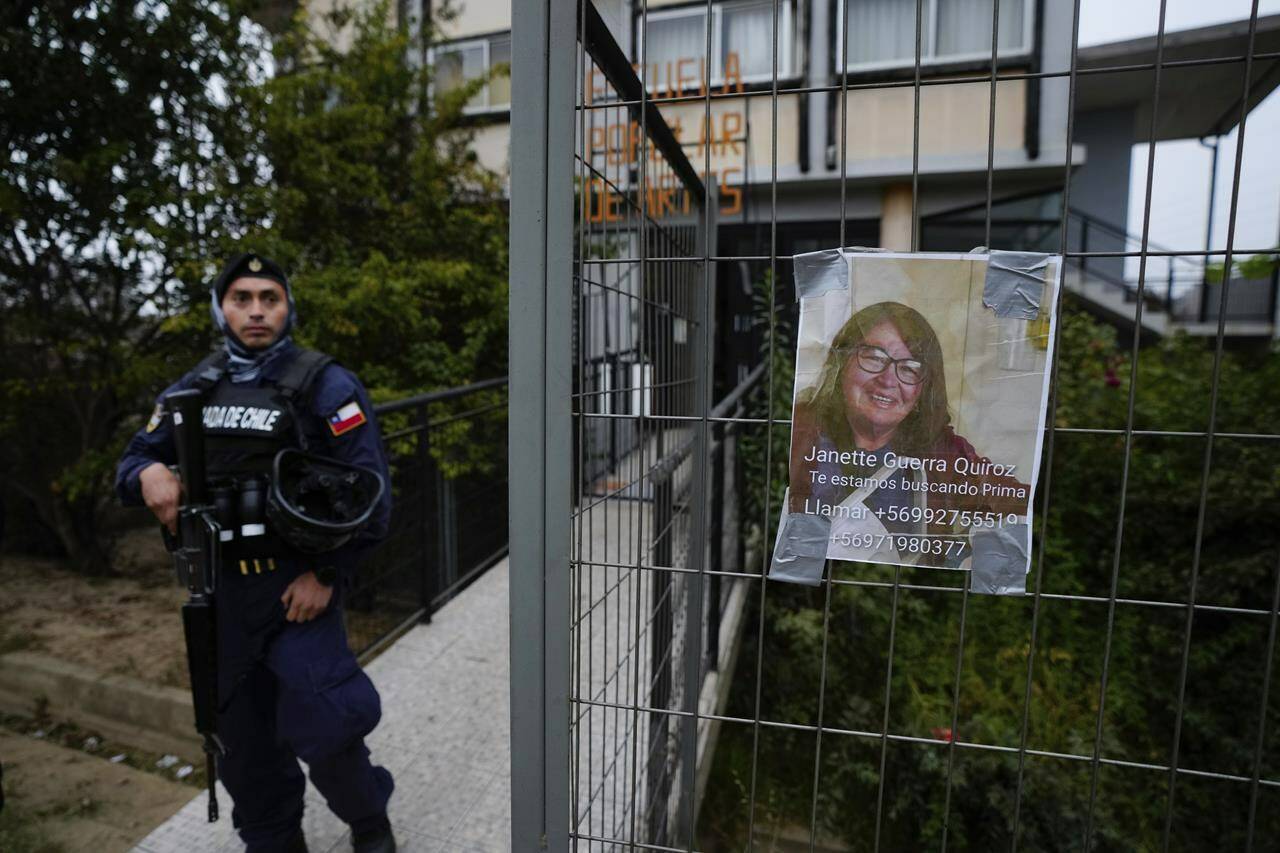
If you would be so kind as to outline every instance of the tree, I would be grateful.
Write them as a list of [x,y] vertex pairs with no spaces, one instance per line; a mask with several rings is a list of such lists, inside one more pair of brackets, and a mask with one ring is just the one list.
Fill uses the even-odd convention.
[[[301,9],[270,44],[243,1],[185,0],[135,3],[104,1],[42,5],[5,33],[0,126],[14,143],[0,189],[0,351],[6,366],[0,389],[0,469],[83,572],[109,572],[110,536],[101,523],[115,461],[126,437],[148,417],[151,398],[212,344],[205,288],[223,259],[247,247],[277,258],[291,271],[302,317],[299,340],[330,352],[362,376],[378,399],[502,374],[505,364],[506,215],[498,184],[469,154],[461,107],[483,80],[428,102],[429,70],[416,64],[407,33],[393,24],[385,3],[309,19]],[[343,31],[341,51],[333,34],[311,31],[316,19]]]
[[326,15],[331,31],[316,33],[301,13],[274,45],[277,66],[291,70],[245,92],[245,106],[263,132],[264,153],[272,168],[271,179],[252,187],[232,187],[256,213],[258,225],[242,241],[280,260],[292,274],[303,324],[299,337],[331,353],[360,374],[376,398],[400,397],[412,391],[453,386],[506,372],[507,218],[498,178],[477,164],[461,108],[483,81],[429,99],[431,69],[415,64],[409,34],[392,23],[386,2]]
[[91,574],[108,571],[108,543],[98,520],[125,419],[138,410],[141,397],[169,370],[168,361],[198,352],[206,341],[186,339],[167,323],[200,296],[198,289],[211,248],[242,225],[237,200],[217,193],[217,184],[258,170],[248,126],[224,93],[261,77],[262,46],[244,22],[240,1],[178,0],[142,2],[120,0],[54,1],[7,19],[0,56],[0,131],[10,147],[0,180],[0,346],[4,365],[0,388],[0,469],[9,487],[23,495],[78,568]]

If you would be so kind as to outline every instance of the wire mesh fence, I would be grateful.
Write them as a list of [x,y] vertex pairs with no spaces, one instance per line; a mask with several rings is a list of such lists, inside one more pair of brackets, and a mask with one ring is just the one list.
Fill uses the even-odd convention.
[[696,462],[705,455],[705,434],[693,422],[707,389],[705,346],[707,337],[706,188],[689,170],[660,116],[623,102],[640,84],[600,18],[584,10],[580,43],[596,51],[582,51],[576,154],[577,203],[574,287],[576,362],[581,377],[595,364],[625,361],[628,371],[603,376],[604,382],[577,381],[573,409],[581,478],[575,485],[574,543],[571,552],[571,645],[572,833],[576,838],[665,837],[690,817],[697,730],[664,712],[688,709],[698,693],[704,612],[701,578],[689,574],[706,539],[691,532],[706,521],[694,509],[706,503]]
[[[513,252],[538,259],[513,279],[513,370],[526,390],[512,408],[537,421],[533,459],[513,465],[513,542],[531,540],[513,561],[513,635],[540,641],[512,654],[525,672],[513,675],[513,829],[515,841],[561,849],[1268,849],[1280,828],[1280,699],[1273,688],[1280,579],[1273,478],[1280,456],[1274,424],[1274,349],[1232,336],[1239,319],[1275,327],[1274,285],[1248,307],[1233,301],[1233,261],[1270,247],[1236,245],[1241,166],[1246,130],[1258,78],[1280,55],[1260,47],[1258,7],[1218,53],[1167,51],[1164,1],[1147,59],[1081,62],[1076,4],[909,2],[889,47],[864,39],[867,3],[639,4],[619,21],[602,19],[590,0],[553,0],[516,10],[514,137],[529,144],[513,161]],[[1088,321],[1089,293],[1072,289],[1054,361],[1028,594],[1009,598],[972,595],[964,574],[830,561],[818,590],[796,590],[763,577],[787,464],[792,255],[818,247],[877,242],[866,221],[870,142],[892,124],[900,194],[883,196],[879,239],[900,249],[1037,248],[1063,255],[1081,278],[1092,273],[1120,296],[1118,334]],[[1158,248],[1150,241],[1155,151],[1178,88],[1198,74],[1227,74],[1235,87],[1215,93],[1238,129],[1226,246]],[[1083,154],[1076,149],[1078,99],[1084,82],[1143,90],[1147,168],[1137,235],[1072,206]],[[824,206],[819,215],[795,212],[800,165],[780,161],[780,141],[816,112],[827,116],[829,183],[807,185]],[[982,119],[963,177],[939,174],[939,117],[950,97]],[[765,50],[737,59],[739,83],[728,91],[730,14],[756,7]],[[951,38],[939,22],[963,4],[986,41],[954,63],[937,60]],[[724,669],[721,624],[736,594],[745,602],[733,668]],[[716,119],[726,104],[745,104],[746,118],[715,147]],[[757,155],[736,184],[725,185],[722,158],[743,156],[733,139]],[[672,20],[690,32],[679,53],[655,55]],[[820,73],[796,73],[795,56],[826,41]],[[753,329],[764,351],[740,354],[724,341]],[[1209,324],[1199,341],[1172,336],[1176,320]],[[1145,335],[1144,312],[1166,315],[1165,341]],[[1034,160],[1042,187],[1029,194],[1016,172]],[[904,207],[906,229],[891,234],[890,203]],[[830,40],[808,34],[819,6]],[[1025,107],[1011,131],[1005,109],[1011,98]],[[1227,271],[1219,284],[1204,279],[1210,260]],[[957,204],[959,181],[981,201]],[[724,198],[733,193],[744,205],[726,216]],[[882,94],[893,109],[871,110]]]

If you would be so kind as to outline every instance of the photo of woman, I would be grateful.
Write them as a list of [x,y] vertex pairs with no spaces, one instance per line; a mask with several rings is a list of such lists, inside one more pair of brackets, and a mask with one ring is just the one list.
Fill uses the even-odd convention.
[[[830,516],[833,536],[828,551],[830,557],[959,567],[967,553],[958,541],[947,549],[947,536],[968,535],[959,522],[1014,517],[1024,513],[1030,488],[1014,476],[996,473],[1004,468],[979,454],[972,444],[954,431],[949,411],[942,347],[934,330],[919,312],[898,302],[880,302],[856,312],[834,336],[817,385],[801,391],[796,401],[792,443],[792,466],[809,472],[790,490],[790,511]],[[908,534],[913,548],[899,548]],[[937,537],[938,543],[918,541],[923,537]]]
[[795,266],[799,311],[787,499],[775,543],[770,576],[795,583],[818,584],[830,560],[970,570],[975,590],[1012,595],[1022,590],[1029,561],[1034,492],[1043,436],[1054,326],[1053,308],[1062,266],[1059,257],[1026,253],[916,254],[828,250],[803,257]]

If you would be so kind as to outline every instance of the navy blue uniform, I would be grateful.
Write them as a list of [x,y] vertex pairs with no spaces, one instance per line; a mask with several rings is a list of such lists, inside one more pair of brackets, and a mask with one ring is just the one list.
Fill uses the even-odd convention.
[[[324,555],[305,555],[273,540],[272,548],[256,554],[251,539],[225,551],[218,587],[219,670],[219,728],[228,752],[219,759],[219,772],[234,801],[233,820],[250,852],[280,850],[300,831],[305,783],[296,759],[306,761],[312,780],[334,813],[360,833],[385,825],[386,806],[393,788],[391,774],[371,763],[363,739],[380,721],[380,698],[347,644],[341,608],[343,589],[363,554],[387,533],[391,504],[389,487],[360,538]],[[367,393],[354,374],[330,362],[294,404],[298,422],[310,451],[375,470],[390,484],[387,462]],[[131,439],[117,469],[116,489],[126,505],[142,504],[139,473],[154,462],[177,463],[172,426],[161,407],[165,395],[198,384],[194,369],[160,395],[152,420]],[[297,575],[331,565],[339,575],[330,605],[322,615],[306,623],[287,623],[281,596]],[[207,393],[231,399],[257,388],[271,388],[292,361],[290,352],[263,365],[260,377],[234,387],[225,376]],[[240,412],[221,407],[205,411],[206,433]],[[249,408],[237,423],[263,427],[269,422]]]

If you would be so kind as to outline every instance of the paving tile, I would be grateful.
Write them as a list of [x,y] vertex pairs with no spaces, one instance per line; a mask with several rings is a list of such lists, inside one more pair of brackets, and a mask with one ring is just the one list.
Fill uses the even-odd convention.
[[310,850],[325,851],[336,848],[340,850],[349,849],[349,827],[329,811],[327,806],[317,791],[309,785],[303,820],[303,830]]
[[511,846],[510,831],[510,805],[508,780],[503,778],[490,787],[470,811],[454,828],[449,841],[477,849],[492,851],[509,850]]
[[[507,566],[504,560],[436,614],[432,623],[414,627],[366,668],[383,698],[383,719],[368,741],[375,762],[391,770],[398,784],[389,808],[401,851],[438,853],[455,850],[505,850],[509,848],[509,803],[503,808],[509,788],[509,687]],[[201,794],[134,848],[145,853],[236,853],[243,849],[230,824],[230,798],[222,793],[224,819],[211,826],[205,820],[205,798]],[[312,851],[340,853],[349,849],[348,828],[329,811],[319,794],[309,784],[304,826]]]
[[399,853],[440,853],[450,848],[443,839],[426,834],[399,828],[395,828],[395,834]]
[[488,779],[444,778],[449,780],[406,780],[408,789],[392,800],[389,815],[394,826],[427,835],[446,838],[484,792]]

